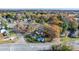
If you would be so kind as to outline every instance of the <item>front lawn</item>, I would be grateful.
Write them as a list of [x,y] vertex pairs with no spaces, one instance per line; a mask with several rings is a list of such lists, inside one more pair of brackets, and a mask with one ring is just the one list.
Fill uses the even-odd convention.
[[13,43],[18,40],[0,40],[0,44],[7,43]]
[[79,41],[79,38],[71,38],[67,37],[63,37],[62,36],[61,41],[63,44],[68,42],[75,41]]

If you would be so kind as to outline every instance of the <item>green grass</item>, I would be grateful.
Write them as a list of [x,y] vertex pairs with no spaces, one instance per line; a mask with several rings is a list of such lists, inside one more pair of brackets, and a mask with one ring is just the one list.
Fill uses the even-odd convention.
[[16,32],[15,34],[11,29],[9,29],[9,33],[8,36],[16,36]]
[[63,43],[74,41],[79,41],[79,38],[72,38],[66,37],[62,37],[61,40],[62,44]]
[[66,46],[67,42],[78,41],[79,41],[79,38],[73,38],[65,37],[61,37],[61,43],[62,41],[61,45],[57,46],[58,45],[52,45],[52,50],[55,51],[72,51],[73,50],[73,46],[67,45]]
[[58,45],[52,45],[52,50],[55,51],[72,51],[72,47],[70,46],[62,45],[56,46]]

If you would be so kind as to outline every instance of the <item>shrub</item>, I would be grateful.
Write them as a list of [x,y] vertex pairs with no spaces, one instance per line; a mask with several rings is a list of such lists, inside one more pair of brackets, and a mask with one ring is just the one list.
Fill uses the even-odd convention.
[[72,51],[72,47],[70,46],[64,45],[60,45],[56,46],[58,45],[53,45],[52,48],[53,51]]
[[36,39],[29,35],[25,35],[25,40],[29,42],[36,42]]

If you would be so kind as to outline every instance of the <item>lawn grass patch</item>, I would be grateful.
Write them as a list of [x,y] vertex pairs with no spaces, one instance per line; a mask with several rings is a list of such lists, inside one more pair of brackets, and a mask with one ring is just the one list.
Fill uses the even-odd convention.
[[79,38],[72,38],[66,37],[62,37],[61,40],[62,43],[64,44],[68,42],[75,41],[79,41]]

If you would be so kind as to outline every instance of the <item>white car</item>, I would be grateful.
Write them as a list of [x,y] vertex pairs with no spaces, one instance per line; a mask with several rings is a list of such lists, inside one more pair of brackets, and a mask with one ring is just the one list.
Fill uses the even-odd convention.
[[0,32],[5,35],[6,34],[8,34],[8,31],[5,29],[1,29]]

